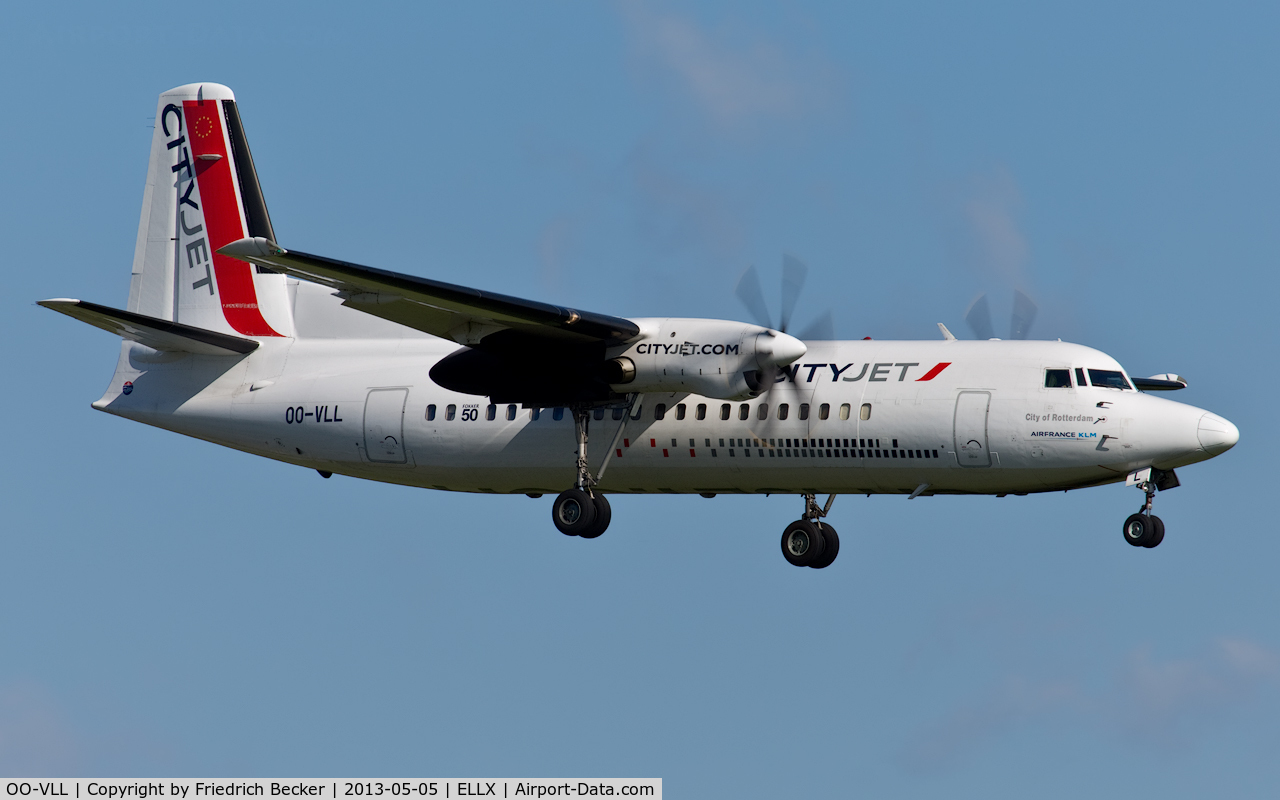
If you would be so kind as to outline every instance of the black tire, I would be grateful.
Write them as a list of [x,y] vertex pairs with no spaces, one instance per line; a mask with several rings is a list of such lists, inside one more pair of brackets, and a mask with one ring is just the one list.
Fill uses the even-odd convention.
[[1165,530],[1164,524],[1159,517],[1152,515],[1150,518],[1154,524],[1154,528],[1148,541],[1142,545],[1147,548],[1153,548],[1159,545],[1163,541]]
[[559,531],[569,536],[577,536],[592,529],[596,518],[596,504],[587,493],[576,488],[563,491],[554,501],[552,509],[553,522]]
[[1155,526],[1152,522],[1152,518],[1142,513],[1136,513],[1129,516],[1125,521],[1122,529],[1125,540],[1131,545],[1137,547],[1145,546],[1147,541],[1151,539]]
[[611,519],[611,509],[609,503],[602,493],[597,492],[593,496],[595,508],[595,519],[591,529],[578,534],[581,538],[592,539],[601,535],[609,526]]
[[820,560],[824,552],[825,541],[815,525],[807,520],[798,520],[787,526],[782,536],[781,547],[784,558],[793,566],[806,567]]
[[831,565],[838,556],[840,545],[839,537],[834,527],[827,523],[818,523],[824,542],[824,547],[822,556],[809,566],[815,569],[823,569]]

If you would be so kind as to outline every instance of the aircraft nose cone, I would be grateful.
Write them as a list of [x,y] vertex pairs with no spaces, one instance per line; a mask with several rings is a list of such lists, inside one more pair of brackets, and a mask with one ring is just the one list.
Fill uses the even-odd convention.
[[1215,456],[1232,448],[1239,441],[1239,430],[1234,424],[1223,418],[1211,413],[1206,413],[1199,419],[1197,435],[1203,449],[1208,453]]
[[757,353],[772,363],[779,366],[789,364],[804,356],[807,351],[806,345],[798,339],[785,333],[775,332],[771,334],[762,334],[759,338],[757,345]]

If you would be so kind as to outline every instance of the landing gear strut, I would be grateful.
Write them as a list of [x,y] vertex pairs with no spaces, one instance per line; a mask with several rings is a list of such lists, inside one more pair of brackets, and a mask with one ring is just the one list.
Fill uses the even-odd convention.
[[1163,541],[1165,530],[1164,524],[1160,518],[1151,513],[1153,499],[1158,488],[1149,469],[1137,474],[1137,479],[1133,484],[1145,493],[1145,501],[1137,513],[1130,515],[1125,521],[1123,527],[1124,538],[1131,546],[1153,548]]
[[588,466],[587,446],[588,442],[588,427],[591,411],[590,407],[576,406],[571,409],[574,416],[577,449],[575,486],[561,493],[553,503],[552,511],[553,521],[558,530],[567,535],[591,539],[600,536],[607,528],[611,520],[611,510],[607,499],[594,488],[598,481],[598,476],[592,476]]
[[830,495],[824,507],[818,506],[814,493],[805,493],[805,509],[803,517],[787,526],[782,535],[781,546],[784,558],[794,566],[821,569],[831,565],[838,555],[840,544],[838,535],[834,527],[821,521],[829,512],[836,495]]

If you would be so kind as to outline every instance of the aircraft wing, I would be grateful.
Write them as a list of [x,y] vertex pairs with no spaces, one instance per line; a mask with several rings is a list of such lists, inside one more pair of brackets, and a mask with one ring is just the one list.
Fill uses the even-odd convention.
[[343,299],[343,305],[440,337],[474,346],[487,336],[508,329],[526,335],[515,337],[528,343],[550,340],[566,345],[620,344],[639,334],[639,327],[627,319],[580,311],[400,273],[363,266],[283,248],[263,237],[243,238],[221,248],[216,252],[301,279],[333,288]]

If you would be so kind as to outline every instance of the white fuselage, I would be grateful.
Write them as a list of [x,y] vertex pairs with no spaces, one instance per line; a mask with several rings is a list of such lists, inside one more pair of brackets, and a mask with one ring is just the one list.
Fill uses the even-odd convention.
[[[1234,444],[1231,425],[1202,409],[1136,391],[1088,386],[1045,388],[1045,369],[1122,370],[1113,358],[1085,346],[1045,341],[814,341],[792,369],[794,380],[781,381],[760,398],[731,402],[682,393],[643,394],[632,408],[597,411],[590,424],[590,460],[593,473],[610,457],[600,488],[609,492],[1021,493],[1075,488],[1116,481],[1147,465],[1166,470],[1210,458]],[[503,493],[557,493],[574,483],[575,436],[571,413],[503,404],[491,407],[488,399],[441,389],[427,373],[458,344],[425,337],[401,339],[266,339],[255,353],[238,357],[163,354],[127,341],[108,393],[93,406],[104,411],[244,451],[323,471],[388,482],[446,490]]]

